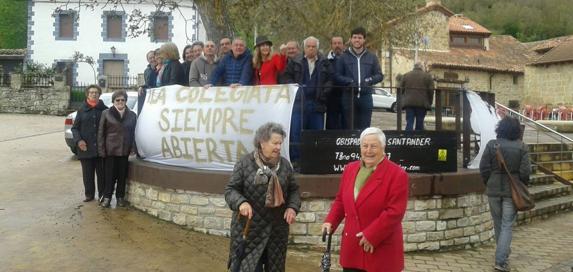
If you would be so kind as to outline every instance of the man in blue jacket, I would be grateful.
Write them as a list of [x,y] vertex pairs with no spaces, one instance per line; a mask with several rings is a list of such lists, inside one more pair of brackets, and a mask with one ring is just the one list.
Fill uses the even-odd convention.
[[364,47],[366,36],[366,30],[362,27],[358,27],[351,31],[351,47],[344,52],[336,62],[336,80],[339,85],[351,87],[343,91],[342,98],[343,114],[342,123],[344,129],[357,129],[361,130],[370,127],[373,106],[372,93],[372,85],[379,83],[383,80],[383,76],[378,59],[375,55],[371,53]]
[[243,85],[252,85],[252,59],[251,54],[247,48],[246,49],[245,41],[239,38],[235,38],[232,43],[232,47],[231,52],[227,53],[219,62],[219,63],[213,72],[210,79],[211,84],[204,86],[208,87],[212,85],[220,85],[219,82],[223,82],[223,86],[237,87]]

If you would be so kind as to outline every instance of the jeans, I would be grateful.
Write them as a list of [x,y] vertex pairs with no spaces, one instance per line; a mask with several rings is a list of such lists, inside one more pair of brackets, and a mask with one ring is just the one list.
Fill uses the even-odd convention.
[[293,108],[291,120],[290,137],[290,143],[289,147],[290,157],[291,161],[298,161],[300,157],[301,134],[303,129],[318,130],[324,130],[324,113],[315,111],[315,102],[309,99],[308,99],[304,101],[304,113],[301,113],[301,105],[300,101],[295,101]]
[[415,123],[415,129],[416,131],[420,130],[424,130],[424,119],[426,115],[426,109],[421,107],[405,107],[406,115],[406,131],[413,131],[414,129],[414,121]]
[[496,244],[495,259],[495,265],[506,266],[511,249],[510,249],[512,237],[512,226],[516,219],[517,212],[511,197],[488,197],[490,207],[490,211],[494,225],[494,232]]
[[343,110],[342,123],[343,129],[348,129],[363,130],[371,126],[371,121],[373,106],[373,101],[371,92],[368,90],[362,92],[359,98],[351,94],[354,94],[350,91],[343,93],[342,100],[342,106]]

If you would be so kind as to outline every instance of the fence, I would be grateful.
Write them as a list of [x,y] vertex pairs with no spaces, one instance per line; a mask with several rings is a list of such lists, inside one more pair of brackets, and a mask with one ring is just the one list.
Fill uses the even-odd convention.
[[135,88],[139,86],[138,81],[138,77],[136,76],[113,76],[107,75],[107,87],[113,89],[122,89]]
[[21,80],[21,85],[23,88],[40,87],[52,87],[54,84],[54,80],[53,76],[35,75],[22,75]]
[[8,73],[4,74],[0,74],[0,86],[10,86],[10,80],[11,82],[10,78],[11,80],[10,74],[6,74]]

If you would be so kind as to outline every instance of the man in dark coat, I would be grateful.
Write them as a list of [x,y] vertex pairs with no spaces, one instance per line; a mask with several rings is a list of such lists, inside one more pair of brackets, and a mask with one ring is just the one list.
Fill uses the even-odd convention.
[[150,88],[154,88],[156,84],[157,74],[156,68],[157,62],[155,56],[155,50],[152,50],[147,53],[146,57],[148,62],[148,64],[144,72],[144,85],[139,87],[138,92],[138,104],[137,113],[140,114],[146,97],[147,89]]
[[405,74],[402,78],[400,85],[400,89],[402,93],[402,97],[401,101],[402,107],[406,112],[406,131],[410,131],[414,130],[414,122],[416,123],[415,130],[424,130],[424,120],[427,110],[431,108],[433,97],[433,93],[434,85],[432,77],[430,74],[422,70],[422,63],[416,63],[413,70]]
[[224,86],[237,87],[243,85],[252,85],[252,57],[250,51],[246,47],[245,42],[239,38],[233,40],[231,53],[224,56],[219,62],[219,63],[213,72],[210,80],[211,84],[204,86],[209,87],[212,85],[216,85],[222,80]]
[[293,108],[291,120],[290,141],[290,152],[291,160],[297,161],[299,157],[299,149],[302,129],[310,129],[319,130],[324,129],[324,114],[326,111],[326,104],[331,85],[331,69],[330,62],[318,53],[319,44],[319,40],[312,36],[305,39],[303,44],[304,50],[304,56],[300,56],[289,62],[283,75],[285,83],[296,83],[302,86],[297,93]]
[[[342,96],[343,88],[337,88],[333,87],[328,95],[327,104],[326,129],[342,129]],[[327,58],[330,62],[332,68],[336,67],[336,62],[340,55],[344,52],[345,48],[342,37],[338,36],[331,37],[331,51],[328,53]]]
[[343,123],[344,129],[364,129],[370,127],[373,106],[372,93],[372,86],[382,81],[383,77],[378,59],[375,55],[371,53],[365,48],[366,30],[362,27],[358,27],[351,32],[351,47],[342,54],[336,64],[336,80],[339,85],[353,87],[343,93],[342,97],[343,109]]

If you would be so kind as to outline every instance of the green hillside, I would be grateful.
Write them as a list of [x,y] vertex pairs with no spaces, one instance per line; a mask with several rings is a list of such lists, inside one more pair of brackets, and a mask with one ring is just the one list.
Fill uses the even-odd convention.
[[511,35],[523,42],[533,41],[547,39],[560,36],[573,35],[573,0],[442,0],[443,4],[454,12],[461,13],[477,22],[481,24],[496,34],[506,34]]
[[0,48],[26,48],[27,32],[27,0],[0,0]]

